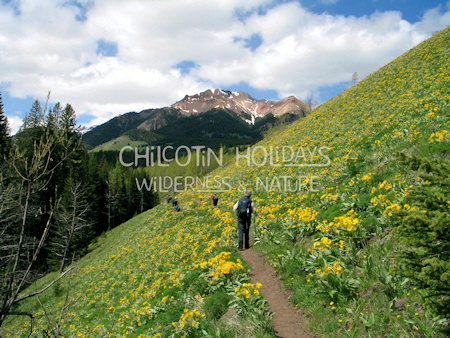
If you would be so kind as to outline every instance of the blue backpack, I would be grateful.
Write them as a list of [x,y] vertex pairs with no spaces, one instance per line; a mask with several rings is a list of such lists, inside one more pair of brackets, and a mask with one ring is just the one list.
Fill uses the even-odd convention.
[[252,209],[252,201],[250,198],[246,197],[245,197],[243,198],[242,198],[238,201],[237,216],[242,219],[247,219],[251,217]]

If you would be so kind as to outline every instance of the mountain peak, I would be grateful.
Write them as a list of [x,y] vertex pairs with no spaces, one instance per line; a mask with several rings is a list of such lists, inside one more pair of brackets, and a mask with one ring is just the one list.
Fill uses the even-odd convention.
[[264,116],[271,113],[276,116],[279,116],[287,113],[291,113],[304,116],[309,110],[305,103],[293,96],[288,97],[278,101],[268,100],[259,100],[255,99],[245,92],[239,91],[232,92],[232,91],[220,89],[209,89],[198,94],[191,95],[187,95],[181,100],[172,105],[171,108],[179,109],[182,115],[192,115],[201,113],[216,108],[232,110],[247,122],[253,124],[256,118]]
[[[181,118],[188,116],[195,116],[216,109],[226,109],[234,112],[238,118],[246,122],[251,125],[255,124],[257,118],[262,118],[269,114],[279,117],[284,114],[292,114],[296,116],[289,116],[291,121],[297,116],[303,117],[309,112],[309,108],[305,103],[293,96],[287,97],[278,101],[268,100],[257,100],[247,93],[240,91],[232,91],[220,89],[209,89],[200,93],[192,95],[185,95],[183,99],[167,107],[156,109],[147,109],[137,113],[129,113],[118,116],[100,125],[85,133],[83,137],[85,144],[92,148],[109,141],[132,129],[151,131],[159,130],[164,127],[170,125]],[[222,128],[227,126],[221,125]]]

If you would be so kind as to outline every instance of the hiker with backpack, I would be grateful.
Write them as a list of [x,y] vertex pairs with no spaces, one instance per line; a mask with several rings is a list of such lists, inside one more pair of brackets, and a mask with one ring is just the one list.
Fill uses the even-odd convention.
[[250,247],[249,240],[249,232],[251,221],[251,216],[254,211],[253,203],[251,199],[252,192],[250,190],[246,190],[243,198],[239,199],[233,208],[236,212],[238,223],[238,249],[241,251]]
[[214,194],[212,197],[212,202],[214,206],[217,206],[219,198],[217,194]]
[[172,201],[172,205],[174,209],[174,212],[178,212],[182,210],[181,209],[179,205],[178,206],[178,201],[176,197],[174,197],[170,200]]

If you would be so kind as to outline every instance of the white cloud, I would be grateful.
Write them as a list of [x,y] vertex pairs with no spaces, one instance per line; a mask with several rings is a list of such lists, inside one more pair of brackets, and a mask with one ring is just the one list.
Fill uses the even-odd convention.
[[75,11],[70,7],[61,7],[58,1],[54,0],[39,2],[31,0],[18,1],[21,15],[16,15],[9,5],[0,4],[0,48],[0,80],[11,84],[9,90],[11,95],[22,98],[28,95],[40,97],[52,88],[41,88],[40,76],[52,74],[59,76],[64,76],[69,72],[76,69],[95,55],[95,42],[85,38],[84,29],[75,19]]
[[433,33],[442,29],[450,24],[450,0],[446,6],[447,11],[443,13],[441,12],[445,9],[441,6],[430,10],[425,13],[421,21],[416,25],[417,33],[423,36],[427,36],[431,33]]
[[119,113],[131,111],[138,111],[149,108],[163,107],[178,100],[189,92],[198,92],[209,88],[210,84],[199,82],[188,76],[182,76],[178,70],[163,72],[153,68],[146,68],[124,63],[115,58],[101,58],[96,63],[80,69],[64,78],[56,77],[42,77],[43,87],[55,87],[51,97],[58,99],[63,96],[66,101],[71,103],[77,110],[98,117],[90,124],[95,125],[106,121]]
[[23,123],[23,119],[15,115],[12,115],[6,114],[8,121],[9,126],[11,135],[12,135],[16,134]]
[[[90,124],[100,123],[120,113],[168,105],[180,99],[186,94],[193,94],[211,87],[225,87],[244,81],[257,88],[277,90],[281,96],[293,94],[302,97],[320,87],[350,80],[353,73],[357,71],[362,78],[428,37],[434,32],[450,24],[450,12],[443,13],[443,8],[428,11],[420,22],[413,24],[403,20],[400,12],[384,12],[362,17],[350,17],[315,14],[305,9],[297,1],[274,5],[273,0],[213,0],[186,1],[182,0],[94,0],[83,22],[76,19],[81,10],[75,6],[63,5],[65,0],[15,0],[16,10],[0,1],[0,81],[5,82],[10,96],[44,98],[50,89],[53,100],[71,103],[79,114],[90,114],[96,117]],[[97,43],[100,39],[117,43],[118,53],[114,58],[96,55]],[[255,51],[245,47],[242,38],[249,38],[253,33],[262,37],[262,43]],[[197,66],[186,75],[173,67],[184,60],[194,61]],[[91,0],[83,0],[82,4],[89,4]],[[247,15],[238,17],[237,12]],[[263,7],[265,11],[254,10]]]
[[333,16],[325,13],[320,15],[308,12],[297,3],[288,3],[275,8],[264,15],[254,14],[246,23],[247,31],[261,34],[264,43],[253,53],[238,60],[217,60],[198,69],[198,75],[214,82],[228,85],[238,81],[247,81],[253,86],[264,89],[277,89],[281,96],[292,95],[304,97],[304,94],[322,86],[331,85],[350,80],[353,73],[358,72],[361,79],[428,37],[437,29],[441,29],[450,23],[449,12],[442,14],[437,9],[428,11],[421,22],[413,25],[403,19],[400,12],[377,12],[370,16],[356,17]]
[[[0,20],[3,24],[0,28],[0,81],[6,82],[10,96],[21,97],[31,96],[43,99],[48,91],[52,91],[52,99],[71,103],[79,114],[91,114],[97,117],[96,121],[103,121],[118,113],[171,104],[186,94],[204,90],[212,85],[205,79],[195,79],[187,75],[183,76],[173,68],[179,61],[192,59],[200,63],[215,59],[238,59],[240,54],[248,50],[234,43],[235,25],[242,26],[234,16],[235,9],[239,6],[246,10],[265,4],[268,0],[253,0],[241,5],[238,0],[228,1],[216,1],[202,0],[191,3],[183,1],[98,0],[88,13],[85,21],[77,21],[78,7],[62,6],[63,0],[48,0],[42,4],[32,0],[17,0],[20,16],[8,5],[0,3]],[[96,55],[97,41],[101,39],[116,42],[118,46],[117,58],[106,58]]]

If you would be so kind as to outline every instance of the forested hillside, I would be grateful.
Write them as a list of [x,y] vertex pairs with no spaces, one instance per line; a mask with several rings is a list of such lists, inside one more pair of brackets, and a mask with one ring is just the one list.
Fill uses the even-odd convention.
[[87,253],[89,245],[96,237],[157,204],[157,196],[153,191],[137,190],[135,179],[144,177],[143,170],[111,166],[104,160],[97,161],[81,143],[81,134],[76,125],[76,113],[69,103],[63,108],[59,102],[49,109],[36,99],[19,132],[13,138],[9,134],[2,104],[0,104],[1,111],[0,174],[0,325],[11,310],[19,297],[18,293],[37,279],[51,271],[64,272],[67,266]]
[[[134,160],[135,147],[139,153],[145,153],[146,147],[168,146],[175,148],[182,146],[192,147],[202,145],[215,150],[222,148],[231,148],[250,145],[262,140],[266,131],[280,125],[286,125],[300,118],[300,115],[293,113],[286,113],[277,117],[272,114],[256,118],[253,125],[247,123],[234,112],[228,109],[214,108],[205,112],[189,116],[170,117],[168,110],[164,115],[167,124],[152,131],[141,129],[129,129],[125,132],[117,126],[117,120],[130,114],[127,114],[111,120],[92,131],[83,135],[83,141],[89,148],[89,143],[98,136],[110,136],[107,142],[98,145],[92,150],[97,159],[105,158],[109,163],[115,163],[119,155],[120,150],[125,147],[130,147],[134,150],[126,149],[122,156],[129,162]],[[119,129],[122,133],[117,138]]]
[[[447,28],[321,106],[304,118],[271,134],[247,151],[241,151],[235,161],[214,171],[213,175],[222,179],[219,207],[211,207],[210,194],[199,192],[205,188],[200,186],[177,195],[182,212],[174,213],[172,207],[164,203],[105,234],[88,255],[73,264],[75,269],[44,293],[23,302],[14,310],[34,316],[9,316],[0,330],[2,336],[44,332],[59,332],[66,336],[111,336],[206,337],[272,337],[271,316],[259,291],[260,284],[249,282],[248,269],[236,251],[233,205],[242,194],[243,186],[252,189],[257,211],[252,227],[254,234],[254,248],[264,255],[293,293],[292,302],[309,314],[311,331],[320,336],[447,336],[449,331],[450,240],[448,230],[450,223],[450,119],[449,104],[450,28]],[[21,294],[39,290],[56,278],[57,273],[47,276]],[[226,313],[231,314],[227,321],[221,317]]]

